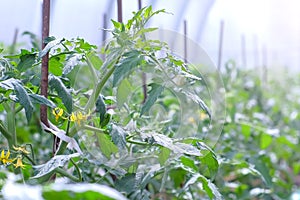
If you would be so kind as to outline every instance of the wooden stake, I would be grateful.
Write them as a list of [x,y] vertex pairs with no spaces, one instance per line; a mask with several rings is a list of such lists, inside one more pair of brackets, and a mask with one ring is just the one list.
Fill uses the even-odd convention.
[[[49,38],[49,34],[50,14],[50,0],[43,0],[42,27],[42,48],[43,50],[46,45],[44,42],[44,41],[48,36]],[[48,94],[48,63],[49,57],[48,53],[42,58],[41,77],[41,95],[47,98]],[[43,123],[48,126],[47,110],[47,106],[45,105],[41,105],[40,108],[40,118]]]
[[122,0],[117,0],[117,8],[118,18],[118,22],[123,22],[122,13]]

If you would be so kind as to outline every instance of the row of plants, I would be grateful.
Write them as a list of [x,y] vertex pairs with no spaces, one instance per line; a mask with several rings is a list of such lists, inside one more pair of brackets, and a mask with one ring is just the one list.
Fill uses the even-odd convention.
[[[27,199],[54,199],[59,197],[66,199],[219,199],[287,199],[298,183],[297,175],[300,169],[298,158],[298,129],[297,94],[298,77],[286,75],[280,83],[275,79],[263,83],[255,72],[238,69],[233,61],[228,62],[222,74],[198,74],[193,67],[174,55],[165,42],[147,38],[147,33],[157,30],[146,26],[151,17],[164,14],[165,10],[153,11],[151,7],[146,7],[135,13],[132,18],[125,24],[113,21],[114,29],[110,31],[112,38],[100,49],[81,38],[69,39],[57,39],[51,36],[44,41],[47,45],[44,49],[38,49],[40,45],[33,34],[26,33],[32,40],[32,48],[9,53],[6,48],[1,49],[0,60],[0,95],[1,169],[0,176],[1,198],[14,199],[18,195]],[[226,115],[223,120],[215,120],[207,93],[203,90],[209,90],[209,78],[221,75],[226,92]],[[40,95],[40,83],[41,59],[49,52],[49,87],[48,99]],[[39,105],[46,105],[48,109],[48,125],[40,122]],[[214,125],[223,126],[221,137],[215,138]],[[52,153],[54,136],[60,140],[57,152]]]

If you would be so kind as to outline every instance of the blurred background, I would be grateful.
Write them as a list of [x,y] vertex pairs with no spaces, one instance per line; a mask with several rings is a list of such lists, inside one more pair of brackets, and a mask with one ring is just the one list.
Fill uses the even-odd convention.
[[[178,0],[174,1],[162,0],[141,0],[141,7],[152,5],[154,10],[164,9],[172,14],[164,14],[154,17],[149,26],[175,31],[184,34],[184,21],[186,21],[186,33],[188,37],[202,46],[214,62],[222,65],[230,59],[234,59],[239,67],[248,68],[266,66],[271,69],[281,68],[299,71],[300,67],[300,11],[300,1],[296,0],[263,0]],[[67,38],[82,37],[92,44],[100,45],[103,40],[110,37],[102,28],[111,28],[110,18],[117,20],[117,0],[52,0],[50,26],[50,35],[58,38],[63,37]],[[1,0],[0,15],[0,42],[7,46],[13,42],[15,33],[18,44],[29,40],[28,36],[22,36],[23,31],[29,31],[41,37],[42,0]],[[122,0],[123,22],[132,17],[132,11],[138,10],[139,6],[138,0]]]

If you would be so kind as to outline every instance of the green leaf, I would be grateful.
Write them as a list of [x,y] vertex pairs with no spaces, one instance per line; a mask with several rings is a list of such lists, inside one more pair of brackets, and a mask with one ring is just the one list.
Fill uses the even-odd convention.
[[198,169],[194,162],[195,161],[185,156],[182,156],[180,159],[182,164],[185,166],[190,168],[196,171],[198,171]]
[[[58,199],[71,200],[94,200],[98,199],[105,200],[126,200],[126,199],[121,193],[114,189],[108,186],[104,185],[86,183],[68,184],[57,183],[43,188],[42,193],[43,199],[48,200]],[[31,191],[33,190],[28,190]]]
[[116,67],[116,68],[113,74],[113,85],[114,87],[120,83],[124,78],[130,74],[132,70],[140,65],[144,59],[144,58],[140,51],[134,50],[131,51],[126,53],[124,53],[123,58]]
[[29,124],[30,119],[31,119],[34,108],[31,101],[30,102],[30,98],[27,92],[23,86],[18,82],[13,82],[14,88],[16,91],[16,95],[20,104],[24,107],[26,116],[28,122]]
[[18,80],[13,78],[11,78],[0,82],[0,87],[4,89],[5,90],[14,90],[14,83],[22,84],[20,83],[22,82]]
[[100,133],[102,134],[97,134],[99,142],[99,146],[102,153],[108,158],[110,158],[111,154],[119,152],[118,151],[118,150],[117,146],[113,143],[108,135],[104,134]]
[[101,127],[105,126],[105,123],[104,125],[106,110],[107,112],[105,101],[104,103],[103,96],[101,95],[99,95],[98,99],[97,97],[96,106],[96,112],[99,113],[100,117],[100,121]]
[[161,166],[165,164],[168,159],[170,155],[170,151],[171,152],[168,148],[164,147],[161,147],[160,150],[160,152],[158,156],[158,159]]
[[112,22],[115,28],[120,30],[122,26],[122,23],[116,21],[111,19]]
[[200,159],[202,163],[202,164],[206,165],[210,176],[212,180],[214,179],[217,173],[219,168],[219,164],[217,159],[215,155],[215,154],[210,151],[205,155],[205,156]]
[[163,86],[155,83],[151,83],[150,86],[151,86],[151,90],[149,91],[148,96],[145,102],[142,107],[140,115],[142,115],[150,110],[150,109],[154,104],[163,91],[164,90],[164,86]]
[[192,92],[186,91],[182,91],[182,93],[186,95],[189,98],[200,106],[209,116],[211,119],[211,113],[209,109],[202,99],[196,94]]
[[55,108],[56,106],[52,101],[48,99],[43,96],[36,94],[29,94],[30,99],[32,103],[35,103],[45,105],[51,108]]
[[45,47],[39,54],[39,58],[41,58],[47,54],[52,48],[58,45],[65,40],[63,39],[57,39],[55,40],[54,40],[48,43]]
[[183,188],[184,189],[186,190],[189,186],[199,182],[199,180],[200,180],[202,184],[202,188],[206,193],[210,199],[221,200],[223,199],[222,196],[219,191],[217,187],[208,179],[204,176],[198,173],[197,173],[191,177],[186,183]]
[[70,159],[74,157],[77,157],[81,154],[77,153],[73,153],[75,154],[65,155],[57,155],[53,157],[46,163],[41,165],[36,166],[32,166],[39,172],[36,175],[31,178],[32,179],[41,178],[52,172],[57,168],[59,167],[63,167]]
[[192,145],[178,142],[174,142],[173,139],[167,136],[162,134],[152,133],[143,133],[142,137],[145,139],[146,139],[152,143],[155,143],[161,146],[168,148],[176,154],[184,154],[196,156],[200,156],[202,155],[198,149]]
[[270,187],[272,187],[273,181],[272,183],[272,178],[269,173],[270,171],[268,167],[267,167],[265,162],[263,160],[263,156],[259,156],[261,157],[251,158],[251,160],[255,166],[255,169],[259,172],[267,186]]
[[69,114],[70,113],[71,113],[73,109],[73,103],[72,96],[61,80],[57,77],[53,75],[50,74],[49,77],[49,83],[50,87],[56,91],[58,95],[61,99]]
[[112,141],[115,142],[113,143],[117,145],[120,150],[125,150],[126,148],[126,135],[127,135],[126,131],[122,128],[114,124],[112,124],[112,129],[110,135],[111,133]]
[[87,53],[86,56],[87,58],[95,69],[99,70],[103,63],[103,61],[101,59],[95,52],[91,51]]
[[36,53],[29,53],[31,54],[21,55],[20,57],[20,61],[17,66],[17,69],[21,72],[23,72],[30,68],[35,64],[36,60]]
[[136,190],[136,186],[135,182],[136,182],[135,174],[126,174],[123,178],[116,180],[115,186],[118,191],[123,192],[127,192],[125,193],[129,194],[135,190]]
[[266,133],[261,133],[260,140],[260,148],[262,149],[266,149],[272,142],[272,136]]
[[241,124],[241,133],[245,136],[246,140],[247,138],[248,140],[251,135],[251,126],[247,124]]
[[117,93],[116,96],[117,100],[117,104],[118,108],[121,108],[125,102],[126,102],[128,97],[131,93],[131,87],[132,89],[130,82],[126,79],[124,79],[119,85],[117,89]]
[[73,53],[75,54],[70,54],[66,59],[66,61],[64,65],[63,71],[63,75],[66,75],[70,73],[75,67],[79,65],[83,57],[82,54],[81,54]]

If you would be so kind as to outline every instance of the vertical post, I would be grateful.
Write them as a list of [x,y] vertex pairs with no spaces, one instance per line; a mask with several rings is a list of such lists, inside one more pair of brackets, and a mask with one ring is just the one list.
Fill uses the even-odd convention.
[[267,68],[268,63],[267,62],[267,47],[264,45],[262,48],[262,60],[263,64],[262,69],[262,81],[264,84],[265,86],[267,83],[268,76],[267,73],[268,73]]
[[117,0],[117,8],[118,18],[118,22],[123,22],[122,13],[122,0]]
[[17,41],[18,33],[19,32],[18,28],[16,28],[14,34],[13,41],[10,49],[10,53],[13,54],[14,53]]
[[103,43],[106,39],[107,33],[106,35],[107,31],[106,28],[107,30],[107,16],[106,12],[103,16],[103,30],[104,28],[102,37],[102,41]]
[[188,21],[184,20],[184,62],[187,63],[187,22]]
[[253,38],[253,42],[254,48],[253,46],[254,50],[254,66],[256,69],[259,65],[259,52],[258,43],[258,39],[256,35],[254,35]]
[[140,10],[142,8],[142,4],[141,0],[138,0],[138,9]]
[[242,60],[242,64],[244,68],[245,66],[245,69],[247,65],[246,52],[246,43],[245,36],[246,35],[242,34],[241,39],[241,48]]
[[220,71],[221,67],[222,56],[223,40],[224,25],[224,21],[222,20],[221,19],[220,26],[219,40],[219,44],[218,59],[218,63],[217,68],[218,66],[218,71]]
[[[46,45],[44,42],[44,41],[48,36],[49,38],[49,34],[50,14],[50,0],[43,0],[42,19],[42,50]],[[48,94],[48,61],[49,57],[48,53],[42,58],[41,77],[41,95],[47,98]],[[40,108],[40,116],[41,120],[44,124],[48,126],[47,110],[47,106],[45,105],[41,105]]]

